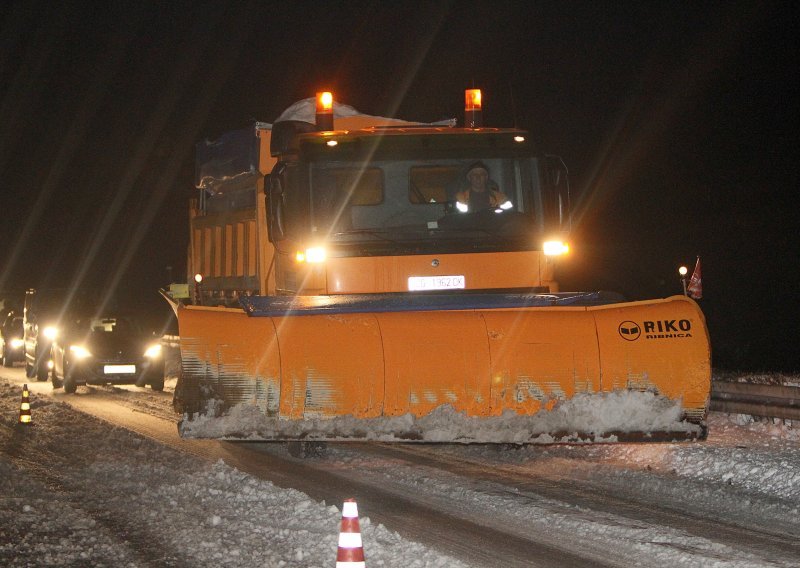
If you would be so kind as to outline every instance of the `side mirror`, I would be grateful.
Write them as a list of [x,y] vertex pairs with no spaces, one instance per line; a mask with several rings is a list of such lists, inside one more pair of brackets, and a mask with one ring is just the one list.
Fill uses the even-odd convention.
[[570,232],[572,218],[571,211],[569,177],[568,169],[562,158],[554,155],[546,155],[544,161],[544,203],[546,219],[549,230],[557,230],[563,232]]
[[269,176],[266,193],[267,207],[268,224],[267,222],[269,240],[274,243],[285,238],[285,195],[282,176],[285,166],[279,163]]

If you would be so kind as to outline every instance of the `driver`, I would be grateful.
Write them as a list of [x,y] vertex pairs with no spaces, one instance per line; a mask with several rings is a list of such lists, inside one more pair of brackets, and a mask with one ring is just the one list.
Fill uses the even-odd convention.
[[490,180],[488,167],[482,162],[475,162],[468,168],[466,176],[468,183],[468,187],[456,194],[457,206],[458,210],[463,212],[480,210],[499,207],[508,201],[506,195],[500,191],[495,183]]

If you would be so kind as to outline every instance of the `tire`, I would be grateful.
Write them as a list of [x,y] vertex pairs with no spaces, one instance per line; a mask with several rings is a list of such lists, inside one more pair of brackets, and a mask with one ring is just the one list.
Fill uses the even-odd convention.
[[5,367],[12,367],[13,365],[13,360],[12,360],[4,353],[2,357],[2,366]]
[[50,371],[47,367],[45,363],[37,367],[36,372],[36,379],[40,382],[47,381]]
[[63,385],[63,381],[60,380],[57,375],[55,371],[55,365],[51,372],[50,377],[53,388],[56,389],[61,388]]
[[77,385],[74,380],[68,379],[63,380],[63,386],[65,393],[70,394],[74,394],[77,389]]
[[25,369],[26,377],[29,378],[33,378],[35,375],[34,367],[29,363],[28,364],[27,358],[25,364]]
[[159,392],[163,391],[164,385],[164,378],[162,377],[159,379],[157,379],[151,382],[150,385],[152,390],[155,391]]

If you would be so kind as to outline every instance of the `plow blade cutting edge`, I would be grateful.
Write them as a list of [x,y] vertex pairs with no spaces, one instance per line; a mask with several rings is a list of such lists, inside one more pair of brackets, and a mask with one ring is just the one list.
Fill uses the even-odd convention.
[[289,298],[253,297],[242,301],[243,309],[191,306],[178,309],[183,373],[175,392],[176,409],[184,415],[180,432],[187,437],[239,438],[277,440],[326,440],[365,439],[409,441],[521,443],[591,440],[702,438],[709,399],[711,370],[709,341],[704,318],[696,302],[683,296],[636,302],[615,302],[595,293],[576,295],[487,295],[414,297],[349,298],[340,303],[328,297]]

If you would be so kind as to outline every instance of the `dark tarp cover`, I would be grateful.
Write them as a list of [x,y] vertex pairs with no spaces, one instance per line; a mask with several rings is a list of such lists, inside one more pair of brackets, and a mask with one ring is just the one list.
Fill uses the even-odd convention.
[[206,140],[196,144],[195,179],[196,187],[208,190],[213,194],[219,192],[219,186],[229,180],[247,174],[254,174],[259,171],[259,140],[256,130],[270,128],[267,124],[257,122],[246,128],[225,133],[215,141]]

